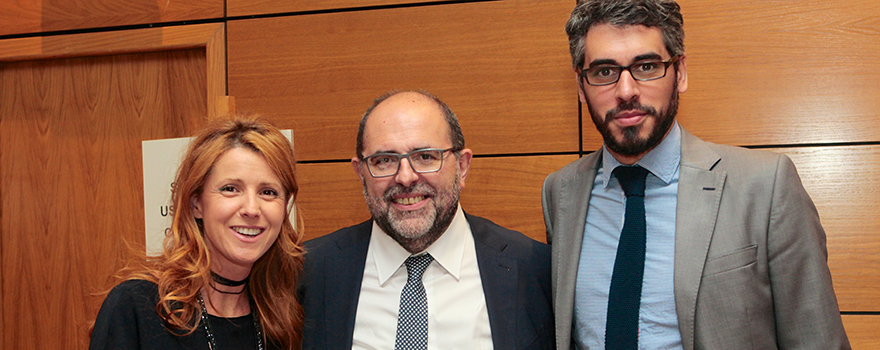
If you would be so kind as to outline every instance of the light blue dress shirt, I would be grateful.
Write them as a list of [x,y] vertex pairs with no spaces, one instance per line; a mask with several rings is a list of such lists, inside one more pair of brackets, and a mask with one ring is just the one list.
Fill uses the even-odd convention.
[[[675,224],[681,148],[681,131],[676,121],[669,133],[660,144],[636,163],[650,171],[646,181],[645,201],[646,217],[646,258],[639,316],[639,349],[682,349],[675,307],[673,282],[674,258]],[[611,177],[613,169],[621,165],[603,145],[602,163],[593,184],[587,216],[577,275],[573,324],[573,336],[580,349],[604,349],[605,331],[609,289],[618,243],[624,220],[626,198],[616,178]]]

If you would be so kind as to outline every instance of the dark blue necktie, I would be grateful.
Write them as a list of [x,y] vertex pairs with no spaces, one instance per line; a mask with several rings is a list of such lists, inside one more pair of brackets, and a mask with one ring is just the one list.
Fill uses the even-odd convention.
[[641,167],[620,166],[613,170],[613,175],[617,178],[626,196],[625,220],[620,238],[612,275],[609,294],[606,324],[605,345],[605,350],[634,350],[638,348],[638,326],[640,302],[645,260],[646,238],[646,225],[644,200],[645,182],[648,171]]
[[395,350],[406,350],[427,349],[428,331],[428,308],[425,289],[422,279],[422,275],[434,258],[428,253],[417,256],[411,256],[404,261],[409,275],[401,294],[399,314],[395,346]]

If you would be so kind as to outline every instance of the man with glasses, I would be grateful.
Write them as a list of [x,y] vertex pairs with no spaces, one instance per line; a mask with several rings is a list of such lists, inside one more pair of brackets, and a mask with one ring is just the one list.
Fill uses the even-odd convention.
[[576,6],[566,26],[580,101],[585,105],[605,144],[601,149],[549,175],[544,184],[543,201],[547,238],[552,247],[554,304],[557,349],[849,349],[828,269],[825,235],[816,210],[788,156],[709,143],[694,137],[675,121],[680,93],[686,92],[688,85],[682,14],[677,3],[665,0],[585,0]]
[[350,162],[363,183],[364,196],[373,219],[307,242],[304,276],[299,288],[305,319],[303,349],[552,349],[554,336],[550,283],[550,247],[516,232],[505,229],[487,220],[464,213],[459,204],[459,193],[464,187],[473,153],[465,147],[463,134],[456,117],[445,103],[425,92],[390,92],[378,98],[362,117],[358,133],[356,155]]

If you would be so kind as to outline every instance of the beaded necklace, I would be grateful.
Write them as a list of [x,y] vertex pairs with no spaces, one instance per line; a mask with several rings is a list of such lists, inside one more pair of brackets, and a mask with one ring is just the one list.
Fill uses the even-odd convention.
[[[219,350],[217,346],[213,330],[211,326],[205,304],[200,292],[198,299],[198,301],[201,307],[201,319],[205,329],[208,340],[209,350]],[[253,313],[255,306],[251,300],[251,313],[253,317],[256,336],[256,350],[264,350],[262,328],[258,316]]]

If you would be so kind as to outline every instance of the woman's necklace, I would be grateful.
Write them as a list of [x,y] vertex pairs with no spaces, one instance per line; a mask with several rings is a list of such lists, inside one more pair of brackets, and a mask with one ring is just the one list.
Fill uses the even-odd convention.
[[[249,281],[249,276],[244,279],[240,281],[236,281],[225,278],[211,271],[211,276],[213,281],[222,285],[231,287],[235,287],[244,285]],[[216,291],[220,293],[227,294],[241,294],[246,290],[246,286],[237,292],[232,292],[221,290],[215,287],[213,283],[209,283],[209,286]]]
[[[219,350],[217,346],[214,334],[209,319],[207,310],[201,294],[201,292],[198,297],[198,301],[201,307],[201,318],[205,329],[209,347],[210,350]],[[258,316],[253,314],[254,306],[251,301],[251,312],[254,322],[254,326],[256,338],[256,350],[264,350],[262,328]]]

